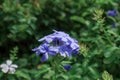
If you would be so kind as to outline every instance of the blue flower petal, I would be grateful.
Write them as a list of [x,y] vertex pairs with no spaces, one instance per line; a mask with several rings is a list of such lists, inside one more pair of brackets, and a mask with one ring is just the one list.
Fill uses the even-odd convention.
[[48,53],[46,53],[42,55],[41,62],[45,62],[48,58]]
[[63,65],[64,69],[69,70],[73,67],[70,65],[65,65],[64,67]]

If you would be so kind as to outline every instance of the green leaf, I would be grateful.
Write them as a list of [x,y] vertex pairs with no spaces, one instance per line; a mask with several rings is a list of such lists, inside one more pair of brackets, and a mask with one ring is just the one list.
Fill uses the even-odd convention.
[[58,80],[60,79],[61,80],[68,80],[69,77],[68,76],[63,74],[60,74],[56,76]]
[[64,65],[65,64],[69,64],[73,62],[69,61],[62,61],[61,64],[63,64]]
[[83,17],[77,16],[73,16],[69,18],[72,20],[75,21],[82,23],[85,23],[85,19]]
[[112,74],[111,76],[107,71],[104,71],[102,74],[102,76],[103,80],[113,80]]
[[48,72],[50,69],[51,68],[43,68],[45,69],[41,69],[36,73],[35,77],[38,78],[39,77],[44,73]]
[[112,55],[117,48],[118,47],[113,46],[113,47],[108,48],[104,54],[105,57],[107,58],[111,56],[112,56]]
[[20,77],[26,79],[27,80],[31,80],[31,79],[30,75],[22,70],[17,70],[15,74],[16,74],[16,76],[20,78]]
[[4,73],[0,72],[0,78],[4,75],[2,74]]

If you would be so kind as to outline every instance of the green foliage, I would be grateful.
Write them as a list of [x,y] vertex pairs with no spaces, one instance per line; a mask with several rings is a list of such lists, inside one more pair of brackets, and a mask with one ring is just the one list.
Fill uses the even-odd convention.
[[102,75],[103,80],[113,80],[112,74],[111,76],[107,71],[104,71]]
[[15,60],[18,58],[17,55],[18,51],[18,47],[17,46],[12,49],[14,50],[10,50],[10,60],[14,61]]
[[[3,74],[0,70],[0,80],[6,80],[4,79],[13,80],[56,80],[52,77],[56,75],[57,80],[97,80],[114,80],[120,80],[120,24],[120,12],[119,14],[120,9],[119,5],[120,1],[118,0],[1,0],[0,3],[0,60],[0,64],[6,60],[7,59],[9,59],[8,56],[18,65],[18,69],[17,69],[15,74],[13,75],[9,75]],[[62,72],[58,71],[57,74],[54,69],[52,69],[49,61],[44,63],[40,63],[40,57],[36,56],[31,50],[33,48],[37,45],[37,40],[47,34],[51,33],[53,29],[65,31],[78,40],[81,48],[80,53],[82,53],[70,59],[70,61],[63,61],[62,64],[72,64],[72,68],[68,71],[64,71]],[[117,17],[115,17],[107,16],[107,10],[117,9]],[[114,29],[112,26],[112,22],[114,21],[116,25]]]

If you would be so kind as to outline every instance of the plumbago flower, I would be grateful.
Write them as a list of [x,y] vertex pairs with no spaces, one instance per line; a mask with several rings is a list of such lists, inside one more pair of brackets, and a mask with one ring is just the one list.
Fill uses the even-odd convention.
[[108,16],[113,16],[113,17],[117,16],[117,11],[115,10],[110,10],[107,12]]
[[[115,17],[117,16],[117,11],[115,10],[109,10],[107,13],[108,16]],[[112,26],[113,28],[117,25],[115,25],[115,21],[112,22]]]
[[7,72],[11,74],[14,74],[16,68],[17,68],[19,67],[15,64],[14,63],[13,65],[11,60],[7,60],[5,65],[5,63],[4,63],[0,65],[0,68],[2,68],[2,72],[4,73],[8,73]]
[[54,30],[54,33],[46,36],[38,40],[39,41],[44,43],[39,46],[31,50],[34,51],[35,51],[37,55],[42,55],[41,61],[43,62],[47,60],[49,56],[50,54],[50,56],[54,56],[58,54],[61,56],[65,57],[69,57],[73,55],[74,54],[78,54],[79,52],[79,48],[80,48],[78,44],[78,41],[73,38],[71,38],[68,34],[61,31],[58,31]]
[[68,64],[69,65],[62,66],[65,68],[63,69],[69,70],[73,67],[72,66]]
[[57,51],[57,48],[53,47],[55,46],[51,46],[47,43],[43,43],[45,44],[42,44],[38,47],[31,50],[36,51],[36,55],[40,55],[41,54],[42,55],[41,62],[43,62],[47,60],[48,59],[48,55],[50,55],[55,56]]

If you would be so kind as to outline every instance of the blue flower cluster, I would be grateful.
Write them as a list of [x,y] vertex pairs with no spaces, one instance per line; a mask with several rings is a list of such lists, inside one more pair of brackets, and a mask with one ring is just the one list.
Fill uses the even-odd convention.
[[73,38],[72,38],[67,34],[61,31],[58,31],[54,30],[54,33],[46,36],[38,40],[39,41],[44,43],[39,46],[33,49],[32,50],[36,52],[37,55],[42,55],[41,61],[43,62],[47,60],[49,56],[50,54],[50,56],[54,56],[58,54],[64,57],[69,57],[73,54],[78,54],[79,52],[80,46],[79,48],[78,41]]
[[[107,13],[108,16],[116,17],[117,15],[117,11],[115,10],[109,10]],[[113,29],[115,26],[115,22],[113,20],[112,25]]]
[[115,10],[110,10],[107,12],[108,16],[113,16],[113,17],[117,16],[117,11]]

